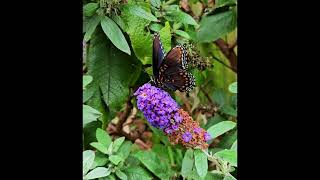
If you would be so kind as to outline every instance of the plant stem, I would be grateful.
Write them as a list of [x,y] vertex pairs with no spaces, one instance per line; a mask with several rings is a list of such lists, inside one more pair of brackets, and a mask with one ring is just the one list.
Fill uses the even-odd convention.
[[224,170],[223,166],[219,163],[218,159],[217,159],[213,156],[209,155],[205,150],[201,150],[207,155],[209,161],[212,161],[216,166],[217,170],[224,172]]
[[222,52],[226,57],[229,61],[232,68],[231,68],[236,74],[237,72],[237,60],[236,62],[237,57],[234,52],[225,41],[220,38],[214,42],[220,49]]

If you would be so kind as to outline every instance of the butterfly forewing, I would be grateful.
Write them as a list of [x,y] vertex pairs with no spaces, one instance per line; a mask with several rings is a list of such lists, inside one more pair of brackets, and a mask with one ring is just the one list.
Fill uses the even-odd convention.
[[187,67],[187,52],[185,48],[179,45],[177,45],[177,46],[170,50],[168,54],[166,55],[164,63],[171,67],[176,66],[183,68],[181,69],[186,69]]
[[160,38],[159,34],[157,32],[154,36],[153,45],[153,73],[156,79],[158,77],[159,73],[159,68],[162,62],[165,55],[162,44]]

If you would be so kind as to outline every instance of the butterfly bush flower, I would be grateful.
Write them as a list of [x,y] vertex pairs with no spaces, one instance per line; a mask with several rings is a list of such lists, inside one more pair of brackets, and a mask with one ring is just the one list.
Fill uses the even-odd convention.
[[201,147],[199,148],[204,149],[208,148],[207,140],[208,141],[211,139],[210,134],[205,131],[204,129],[200,128],[199,123],[195,121],[193,121],[192,117],[185,111],[183,109],[179,109],[179,113],[182,117],[183,119],[179,126],[179,130],[176,131],[172,133],[168,136],[170,141],[174,144],[176,144],[180,143],[186,147],[192,148],[197,147]]
[[134,94],[137,98],[137,105],[138,109],[142,111],[145,117],[150,124],[155,127],[161,129],[165,132],[169,134],[172,132],[177,130],[182,120],[182,117],[179,113],[179,109],[178,105],[171,97],[168,93],[164,91],[159,88],[152,86],[148,83],[140,87]]
[[210,140],[210,136],[204,129],[200,128],[199,123],[192,120],[189,114],[179,107],[175,100],[171,98],[170,94],[165,91],[150,84],[146,83],[137,90],[134,94],[137,98],[137,105],[138,109],[142,111],[146,119],[153,127],[161,129],[164,133],[168,136],[171,143],[176,144],[180,143],[186,147],[192,147],[190,148],[199,147],[203,149],[208,147],[206,141]]

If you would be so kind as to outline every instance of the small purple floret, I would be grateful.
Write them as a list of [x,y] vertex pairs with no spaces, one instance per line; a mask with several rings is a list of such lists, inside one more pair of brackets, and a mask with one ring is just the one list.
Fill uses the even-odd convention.
[[185,142],[189,142],[192,138],[192,134],[189,132],[187,132],[183,134],[182,137]]

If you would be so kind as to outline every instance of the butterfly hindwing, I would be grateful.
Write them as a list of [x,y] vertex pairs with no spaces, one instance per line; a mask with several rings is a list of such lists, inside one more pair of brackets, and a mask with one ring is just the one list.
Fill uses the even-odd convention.
[[163,75],[161,74],[160,73],[160,77],[163,76],[164,82],[163,81],[164,86],[173,90],[178,90],[182,92],[187,91],[187,92],[191,90],[195,87],[195,80],[192,74],[180,68],[177,68],[175,72],[170,72],[169,74],[166,70]]

